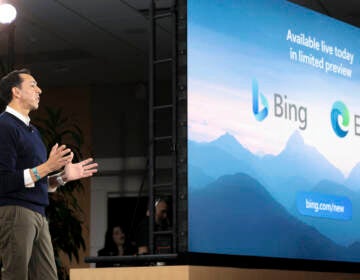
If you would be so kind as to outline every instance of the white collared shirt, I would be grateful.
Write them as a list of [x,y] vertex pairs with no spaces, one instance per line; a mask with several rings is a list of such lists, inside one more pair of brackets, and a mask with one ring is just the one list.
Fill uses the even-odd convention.
[[30,119],[27,115],[27,117],[23,115],[14,109],[9,106],[7,106],[5,111],[13,115],[22,121],[23,121],[28,127],[30,123]]
[[[22,114],[17,111],[9,106],[7,106],[5,111],[13,115],[19,119],[23,122],[28,126],[30,125],[30,118],[22,115]],[[30,173],[30,169],[26,169],[25,171],[24,169],[24,185],[26,188],[30,188],[35,187],[34,181],[32,179]]]

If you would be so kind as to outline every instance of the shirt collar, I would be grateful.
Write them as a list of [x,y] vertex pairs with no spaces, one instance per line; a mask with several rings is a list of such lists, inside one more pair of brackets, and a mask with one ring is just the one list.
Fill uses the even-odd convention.
[[23,116],[23,115],[14,109],[9,106],[7,106],[5,111],[13,115],[19,119],[23,122],[28,126],[29,126],[30,122],[30,118],[28,117]]

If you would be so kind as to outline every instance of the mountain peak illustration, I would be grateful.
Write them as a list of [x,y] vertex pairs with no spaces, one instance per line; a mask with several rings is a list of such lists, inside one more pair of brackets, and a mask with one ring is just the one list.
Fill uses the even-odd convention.
[[227,132],[218,138],[213,141],[208,143],[210,146],[214,146],[224,151],[238,159],[242,160],[243,161],[251,162],[255,156],[249,151],[231,134]]
[[210,177],[216,178],[222,175],[238,172],[246,173],[256,177],[260,180],[268,182],[268,185],[275,185],[279,184],[279,179],[283,181],[287,178],[295,176],[305,178],[312,184],[314,184],[321,180],[326,179],[343,184],[344,178],[343,174],[324,157],[316,148],[305,143],[300,131],[295,131],[289,138],[285,147],[280,154],[275,156],[271,155],[263,157],[259,157],[251,152],[245,147],[230,133],[226,133],[211,142],[203,143],[198,143],[193,146],[189,140],[189,163],[197,167],[201,168],[204,173]]
[[273,168],[273,175],[283,176],[284,173],[293,176],[299,176],[305,178],[314,183],[324,179],[328,179],[337,182],[343,182],[344,177],[340,170],[331,164],[315,147],[305,144],[303,138],[299,132],[295,131],[290,137],[285,148],[272,162],[268,162]]
[[304,146],[305,145],[304,140],[299,131],[295,131],[290,137],[287,142],[286,149],[294,150],[298,150],[299,148]]
[[210,143],[214,144],[219,143],[229,145],[238,145],[242,146],[237,140],[234,136],[227,132],[226,133],[222,135],[218,138],[211,142]]

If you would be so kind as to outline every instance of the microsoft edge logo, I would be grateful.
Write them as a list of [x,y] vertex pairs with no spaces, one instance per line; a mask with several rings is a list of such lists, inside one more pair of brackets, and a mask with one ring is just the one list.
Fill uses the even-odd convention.
[[[258,83],[256,79],[254,79],[252,83],[252,91],[253,111],[254,115],[257,121],[262,121],[267,117],[268,113],[268,102],[265,96],[260,92],[259,91],[258,87]],[[259,100],[261,103],[263,106],[263,108],[260,112],[259,110]],[[260,96],[260,101],[259,97]]]
[[337,136],[341,137],[345,137],[347,135],[348,131],[340,127],[339,120],[339,116],[343,117],[342,118],[342,126],[346,129],[349,125],[349,112],[347,107],[344,103],[340,101],[337,101],[333,104],[331,112],[331,124],[333,129]]

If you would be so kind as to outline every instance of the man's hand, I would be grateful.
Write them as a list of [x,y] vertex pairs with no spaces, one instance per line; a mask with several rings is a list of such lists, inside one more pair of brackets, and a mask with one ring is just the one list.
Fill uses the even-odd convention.
[[52,148],[49,155],[48,159],[45,163],[46,167],[48,168],[47,173],[51,173],[52,172],[60,169],[63,167],[72,160],[72,157],[71,150],[64,145],[58,146],[58,144],[55,144]]
[[42,164],[38,166],[34,167],[36,172],[38,176],[35,175],[34,171],[31,172],[31,177],[33,181],[34,182],[46,176],[50,173],[58,170],[62,168],[68,163],[70,163],[73,157],[71,150],[64,145],[59,146],[58,144],[55,144],[52,148],[49,155],[48,160]]
[[71,153],[71,157],[70,162],[68,162],[65,166],[64,171],[64,175],[66,182],[80,179],[92,176],[92,175],[98,171],[97,166],[98,168],[98,164],[94,162],[92,158],[89,158],[82,161],[74,164],[72,163],[73,153]]

